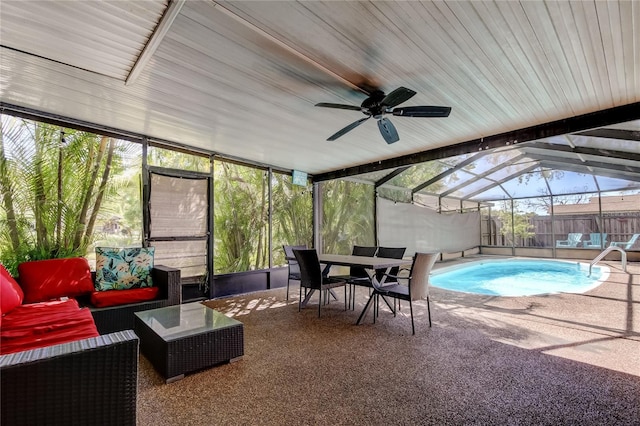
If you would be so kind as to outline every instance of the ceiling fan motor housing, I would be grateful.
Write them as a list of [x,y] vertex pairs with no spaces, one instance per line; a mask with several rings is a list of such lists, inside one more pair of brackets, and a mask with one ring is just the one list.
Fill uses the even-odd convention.
[[382,102],[385,97],[385,93],[380,90],[374,90],[368,98],[363,101],[361,105],[362,111],[365,115],[371,115],[375,117],[375,118],[379,118],[382,114],[386,112],[386,108],[382,104]]

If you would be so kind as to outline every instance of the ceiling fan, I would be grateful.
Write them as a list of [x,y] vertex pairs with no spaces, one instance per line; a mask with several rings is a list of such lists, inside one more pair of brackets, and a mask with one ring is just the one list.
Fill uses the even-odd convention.
[[414,106],[393,108],[414,96],[416,92],[410,89],[403,87],[399,87],[387,95],[382,90],[373,90],[360,106],[331,103],[318,103],[314,106],[359,111],[366,115],[366,117],[356,121],[345,127],[334,134],[327,139],[329,142],[335,140],[357,127],[365,121],[372,117],[378,120],[378,127],[385,141],[389,144],[399,141],[399,137],[396,129],[389,119],[382,117],[386,114],[391,114],[395,116],[414,117],[446,117],[450,115],[451,107],[436,106]]

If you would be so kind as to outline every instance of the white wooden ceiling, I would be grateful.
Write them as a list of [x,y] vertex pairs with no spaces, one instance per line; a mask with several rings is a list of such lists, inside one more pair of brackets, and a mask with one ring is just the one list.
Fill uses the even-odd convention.
[[[396,2],[189,1],[183,2],[155,1],[26,1],[3,0],[0,9],[0,98],[1,102],[149,136],[281,168],[302,170],[315,174],[418,152],[640,101],[640,1],[506,1]],[[358,112],[313,107],[318,101],[359,105],[366,96],[352,87],[364,84],[380,86],[387,93],[402,85],[419,93],[403,105],[443,105],[453,107],[449,118],[390,117],[400,135],[400,142],[387,146],[372,119],[336,141],[327,143],[326,137],[363,116]],[[167,8],[178,14],[167,20],[157,46],[148,43]],[[147,45],[149,60],[130,73]]]

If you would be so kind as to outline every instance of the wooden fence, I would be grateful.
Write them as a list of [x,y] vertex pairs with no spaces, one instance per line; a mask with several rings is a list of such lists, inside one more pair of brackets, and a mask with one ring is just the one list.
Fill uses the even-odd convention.
[[[582,241],[588,240],[591,233],[607,233],[606,245],[613,241],[627,241],[635,234],[640,232],[640,211],[631,213],[604,213],[601,219],[599,215],[567,215],[555,216],[552,221],[551,216],[534,216],[528,221],[532,225],[531,231],[534,235],[527,238],[515,236],[515,246],[522,247],[555,247],[555,240],[566,240],[568,233],[583,233]],[[492,217],[489,224],[487,216],[483,216],[482,223],[483,245],[512,246],[510,230],[503,236],[503,225],[499,218]],[[640,239],[631,249],[640,249]],[[579,243],[578,247],[583,246]]]

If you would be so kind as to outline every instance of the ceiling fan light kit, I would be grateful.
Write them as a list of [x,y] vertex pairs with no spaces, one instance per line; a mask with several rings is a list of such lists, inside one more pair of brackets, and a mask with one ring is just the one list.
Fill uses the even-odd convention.
[[318,103],[314,106],[329,108],[359,111],[367,116],[350,124],[329,137],[327,140],[332,141],[337,139],[372,117],[378,120],[378,127],[383,138],[389,144],[399,141],[398,132],[390,120],[384,117],[385,114],[391,114],[395,116],[406,117],[424,117],[428,118],[443,117],[448,117],[451,111],[451,107],[437,106],[415,106],[395,108],[398,105],[408,100],[414,96],[416,92],[410,89],[403,87],[399,87],[387,95],[382,90],[375,90],[370,93],[368,98],[363,101],[360,107],[350,105],[330,103]]

